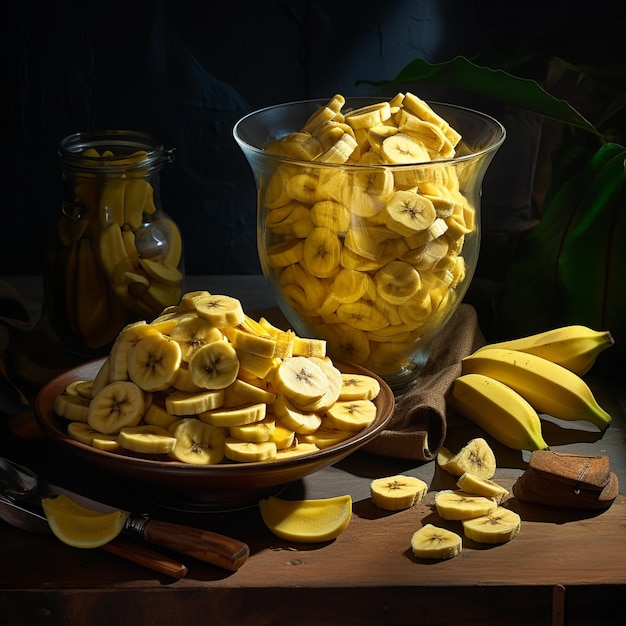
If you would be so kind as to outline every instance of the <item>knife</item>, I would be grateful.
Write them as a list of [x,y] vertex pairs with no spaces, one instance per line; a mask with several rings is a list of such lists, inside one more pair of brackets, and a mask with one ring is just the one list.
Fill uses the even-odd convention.
[[[178,579],[183,578],[187,573],[187,567],[183,564],[170,557],[161,554],[147,547],[123,539],[119,537],[100,547],[106,551],[162,574]],[[53,534],[44,514],[25,504],[19,503],[0,494],[0,518],[4,520],[11,525],[22,530],[39,534]]]
[[[199,528],[155,519],[147,514],[134,513],[122,510],[127,517],[123,532],[140,537],[149,542],[231,571],[237,571],[247,560],[250,553],[249,545],[239,540]],[[83,506],[92,510],[105,513],[116,511],[120,509],[73,492],[51,483],[45,482],[39,492],[39,497],[52,497],[64,494]]]

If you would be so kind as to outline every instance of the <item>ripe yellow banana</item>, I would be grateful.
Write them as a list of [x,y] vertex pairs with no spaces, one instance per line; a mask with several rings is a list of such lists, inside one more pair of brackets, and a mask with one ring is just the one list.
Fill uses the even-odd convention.
[[516,350],[537,355],[560,365],[581,376],[587,373],[595,363],[599,354],[614,344],[613,337],[609,331],[596,331],[584,325],[569,325],[516,339],[489,344],[478,350],[493,348]]
[[513,350],[491,348],[476,352],[462,360],[462,374],[476,373],[491,377],[511,387],[521,395],[538,411],[568,421],[582,420],[594,424],[601,430],[605,430],[611,422],[611,417],[597,402],[591,390],[582,378],[565,368],[540,356]]
[[448,405],[461,415],[471,420],[505,446],[517,450],[535,450],[546,449],[548,445],[543,438],[541,422],[537,411],[520,394],[504,383],[482,374],[465,374],[456,379],[447,398]]

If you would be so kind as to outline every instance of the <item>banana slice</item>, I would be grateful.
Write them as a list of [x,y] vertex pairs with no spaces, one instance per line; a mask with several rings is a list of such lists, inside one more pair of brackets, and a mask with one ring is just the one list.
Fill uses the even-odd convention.
[[171,452],[176,444],[177,439],[171,435],[167,429],[161,426],[145,424],[133,427],[122,428],[118,435],[118,441],[120,446],[125,449],[144,454],[165,454]]
[[233,426],[229,426],[229,433],[231,438],[246,442],[259,443],[273,440],[272,436],[276,428],[276,420],[274,416],[268,416],[257,422],[248,424]]
[[175,391],[169,394],[165,400],[165,407],[167,412],[175,416],[184,416],[197,415],[204,412],[221,407],[224,400],[224,390],[206,390],[198,393],[188,393],[179,391]]
[[315,444],[311,443],[298,442],[293,445],[282,449],[278,448],[275,458],[276,461],[315,453],[320,450]]
[[180,344],[181,348],[181,359],[188,362],[199,348],[209,343],[223,339],[223,333],[209,321],[194,315],[190,315],[179,320],[170,333],[171,338]]
[[312,275],[321,278],[326,278],[332,276],[340,267],[342,245],[336,232],[328,228],[316,227],[311,232],[304,241],[302,253],[302,264]]
[[322,423],[322,419],[317,413],[300,410],[295,407],[282,395],[278,395],[276,399],[272,405],[272,409],[276,415],[285,426],[299,435],[310,434],[316,432]]
[[426,524],[412,535],[411,542],[411,548],[414,555],[420,558],[437,560],[453,558],[459,554],[462,550],[462,539],[458,534],[446,529],[438,527],[432,524]]
[[380,394],[380,385],[377,379],[367,375],[362,374],[342,373],[342,386],[338,400],[345,401],[362,400],[360,399],[373,400]]
[[385,510],[394,511],[406,509],[410,508],[421,501],[428,489],[427,483],[416,477],[401,475],[395,475],[390,477],[375,479],[370,482],[370,495],[373,503],[380,508]]
[[194,418],[184,418],[170,431],[176,439],[176,444],[169,454],[174,459],[185,463],[201,465],[211,465],[220,463],[224,459],[225,445],[225,435],[223,429],[211,425]]
[[320,427],[319,429],[312,433],[297,436],[300,443],[313,443],[320,449],[325,449],[338,444],[355,435],[354,433],[346,430],[342,430]]
[[407,262],[400,260],[395,260],[388,263],[378,270],[373,278],[377,293],[386,301],[391,304],[397,305],[401,305],[405,303],[419,291],[421,284],[421,278],[417,269]]
[[276,419],[275,427],[272,433],[271,440],[275,442],[279,451],[290,447],[300,442],[296,438],[295,432],[282,423],[281,419]]
[[438,463],[441,468],[449,473],[456,476],[460,476],[466,472],[470,473],[481,478],[491,479],[494,475],[496,470],[496,459],[494,454],[488,443],[482,438],[476,438],[469,441],[458,453],[453,454],[445,447],[441,448],[437,458]]
[[118,381],[107,384],[90,402],[87,424],[100,433],[109,434],[120,432],[121,428],[138,425],[142,418],[145,410],[145,398],[144,393],[138,385],[129,381]]
[[242,323],[245,319],[245,315],[240,301],[230,296],[222,295],[202,295],[194,298],[193,303],[198,316],[207,320],[214,326],[220,329],[235,326]]
[[241,441],[231,438],[227,438],[225,442],[225,456],[232,461],[248,463],[271,460],[275,458],[277,453],[277,449],[276,444],[272,441],[268,441],[257,443]]
[[145,412],[143,420],[147,425],[159,426],[163,428],[168,429],[180,418],[168,412],[164,406],[157,402],[152,402]]
[[377,409],[376,405],[370,400],[354,400],[350,401],[338,401],[327,410],[327,415],[333,423],[337,429],[352,432],[357,432],[371,425],[374,421],[376,417]]
[[199,413],[198,418],[202,421],[213,425],[217,427],[224,427],[241,426],[261,421],[266,417],[267,409],[267,405],[263,403],[259,403],[242,407],[229,409],[220,409]]
[[231,407],[240,406],[246,404],[252,404],[263,403],[267,405],[271,405],[277,397],[277,394],[264,388],[238,378],[224,390],[224,407]]
[[93,396],[92,392],[93,386],[93,380],[76,380],[68,384],[65,389],[66,394],[75,396],[77,395],[90,400]]
[[327,378],[328,382],[328,389],[324,395],[318,400],[308,405],[301,407],[308,411],[323,412],[332,406],[338,401],[343,383],[341,372],[332,362],[329,358],[309,357],[310,361],[318,366]]
[[476,476],[468,472],[461,475],[457,481],[458,488],[467,493],[479,495],[495,499],[499,505],[509,494],[509,491],[494,481]]
[[237,352],[230,342],[226,340],[218,340],[200,347],[194,354],[189,363],[189,371],[193,382],[199,387],[210,390],[224,389],[233,383],[239,371],[240,363]]
[[463,530],[466,537],[479,543],[492,544],[500,544],[511,540],[518,534],[521,528],[521,517],[515,512],[509,509],[502,507],[498,507],[493,511],[483,516],[472,519],[463,520]]
[[435,497],[435,503],[437,512],[441,518],[448,520],[464,520],[486,515],[494,511],[498,506],[495,499],[466,493],[459,490],[444,490],[438,492]]
[[401,132],[398,132],[386,138],[382,141],[380,153],[386,162],[399,164],[404,163],[416,164],[417,163],[429,162],[431,158],[429,153],[425,146],[410,136]]
[[282,360],[275,372],[275,384],[279,392],[284,394],[296,407],[305,407],[321,399],[329,388],[329,380],[318,365],[306,357],[297,356]]
[[68,437],[90,446],[94,437],[102,433],[100,433],[92,428],[86,422],[76,421],[68,423],[67,430]]
[[160,334],[149,335],[138,341],[129,353],[128,360],[128,374],[131,380],[145,391],[160,391],[169,388],[176,378],[181,361],[182,355],[180,345],[176,342],[159,333]]
[[436,211],[431,201],[418,193],[408,190],[397,190],[391,197],[385,206],[385,223],[388,228],[401,235],[407,237],[429,228],[436,219]]
[[80,395],[64,392],[56,396],[53,405],[53,409],[56,414],[71,421],[82,422],[87,422],[89,411],[90,400]]
[[266,357],[273,357],[276,349],[276,339],[271,337],[258,335],[247,331],[237,327],[224,328],[224,334],[229,340],[238,352],[242,351],[246,351],[259,356]]
[[124,380],[129,380],[128,369],[129,352],[139,340],[149,335],[157,334],[159,331],[143,320],[129,324],[122,329],[115,340],[111,348],[108,360],[109,362],[109,381]]

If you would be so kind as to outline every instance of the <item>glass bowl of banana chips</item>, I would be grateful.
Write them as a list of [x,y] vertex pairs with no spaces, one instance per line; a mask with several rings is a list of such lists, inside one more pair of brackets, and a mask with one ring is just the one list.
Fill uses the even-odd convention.
[[258,250],[263,272],[273,289],[282,312],[298,334],[326,339],[330,357],[362,366],[382,377],[397,395],[413,384],[429,354],[430,343],[458,307],[472,279],[479,253],[481,187],[486,170],[505,137],[503,125],[485,114],[453,105],[428,103],[408,91],[385,101],[336,95],[332,98],[282,104],[257,111],[242,118],[234,127],[234,136],[250,165],[258,188]]

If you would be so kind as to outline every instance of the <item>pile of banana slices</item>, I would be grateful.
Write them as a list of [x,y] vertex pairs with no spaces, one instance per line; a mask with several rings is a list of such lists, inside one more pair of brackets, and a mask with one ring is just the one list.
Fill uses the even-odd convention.
[[[509,494],[508,490],[493,480],[496,469],[496,458],[488,443],[483,438],[474,438],[454,454],[443,446],[438,454],[437,463],[440,468],[457,478],[457,489],[443,489],[434,494],[434,504],[437,515],[443,520],[461,523],[464,537],[480,544],[503,544],[513,539],[519,533],[521,526],[521,517],[503,504]],[[398,475],[375,479],[369,484],[372,503],[385,510],[394,511],[411,508],[422,500],[428,491],[428,485],[420,479],[412,476]],[[460,554],[463,548],[463,537],[459,533],[434,523],[426,523],[413,533],[411,540],[412,553],[419,558],[433,560],[449,559]]]
[[186,293],[179,304],[167,308],[152,322],[139,321],[128,325],[121,331],[95,379],[72,381],[54,401],[54,412],[69,421],[67,430],[69,437],[102,450],[164,456],[189,464],[216,464],[224,461],[249,462],[276,460],[315,452],[351,437],[374,422],[378,411],[374,400],[381,390],[377,377],[342,372],[326,354],[326,341],[299,337],[292,330],[283,331],[264,318],[255,321],[245,313],[239,300],[230,296],[200,291]]

